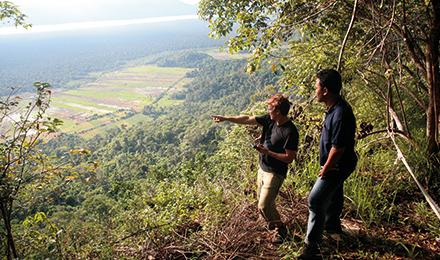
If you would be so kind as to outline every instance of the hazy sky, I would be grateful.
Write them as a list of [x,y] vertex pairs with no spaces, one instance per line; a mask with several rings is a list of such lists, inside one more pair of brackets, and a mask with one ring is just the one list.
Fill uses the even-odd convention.
[[[126,0],[9,0],[12,2],[16,5],[23,7],[23,6],[36,5],[41,6],[46,5],[50,6],[51,5],[64,6],[67,8],[71,8],[73,7],[75,9],[79,7],[83,7],[85,4],[91,6],[97,6],[114,2],[126,2]],[[196,4],[201,0],[178,0],[180,1],[189,4]]]
[[191,4],[195,4],[199,2],[199,0],[179,0],[185,3]]
[[[27,14],[26,10],[36,9],[55,12],[59,14],[72,15],[80,15],[89,10],[92,12],[99,9],[101,6],[118,3],[126,3],[131,1],[129,0],[10,0],[14,5],[18,6],[23,13]],[[122,25],[145,23],[150,23],[166,21],[171,21],[187,19],[196,19],[198,18],[196,14],[192,15],[187,15],[151,18],[127,20],[101,21],[87,22],[74,23],[55,25],[43,25],[33,23],[33,28],[26,30],[20,27],[16,28],[11,25],[11,26],[0,28],[0,35],[47,32],[73,29],[94,28]],[[178,0],[184,3],[194,5],[196,4],[201,0]]]
[[[13,4],[19,6],[22,10],[28,8],[35,8],[51,10],[61,10],[66,13],[72,14],[84,12],[84,10],[90,10],[99,9],[100,6],[106,5],[114,3],[126,3],[131,1],[129,0],[10,0]],[[177,0],[189,4],[196,4],[201,0]]]

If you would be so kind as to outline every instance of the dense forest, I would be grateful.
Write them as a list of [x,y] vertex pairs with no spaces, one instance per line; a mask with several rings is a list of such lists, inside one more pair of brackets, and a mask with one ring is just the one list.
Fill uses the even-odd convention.
[[[427,8],[406,14],[405,3],[387,2],[378,6],[368,1],[360,5],[359,18],[354,29],[355,37],[344,43],[345,53],[330,50],[339,49],[349,27],[351,9],[358,6],[335,0],[328,3],[295,1],[284,2],[260,1],[250,4],[240,1],[200,1],[199,15],[209,23],[212,37],[226,36],[234,27],[238,33],[225,44],[231,52],[251,51],[249,59],[219,60],[194,51],[196,47],[212,46],[212,41],[201,43],[187,32],[180,41],[163,34],[164,43],[139,44],[137,48],[103,49],[89,59],[74,59],[75,70],[63,65],[61,73],[31,85],[33,69],[24,72],[26,80],[10,78],[12,84],[25,84],[36,95],[26,108],[28,112],[18,119],[12,128],[1,130],[0,204],[2,213],[0,248],[8,259],[290,259],[298,256],[306,232],[308,212],[307,198],[320,169],[318,161],[319,141],[326,107],[313,99],[314,76],[318,70],[328,67],[341,69],[344,80],[343,96],[353,107],[357,123],[356,151],[359,159],[356,169],[344,184],[345,205],[342,216],[346,232],[340,235],[325,233],[322,249],[324,259],[439,259],[440,224],[429,196],[437,203],[440,197],[439,166],[438,154],[429,131],[430,114],[434,113],[431,90],[437,90],[421,64],[431,64],[437,74],[438,66],[427,61],[414,64],[415,60],[429,57],[422,52],[431,41],[413,41],[411,37],[401,40],[399,26],[379,26],[378,21],[394,23],[401,13],[414,23],[426,21],[418,18],[436,1],[420,3]],[[194,69],[185,76],[193,80],[170,97],[178,101],[165,107],[154,103],[146,106],[139,112],[153,119],[133,126],[114,128],[90,138],[57,133],[61,120],[44,116],[50,105],[52,79],[56,87],[72,80],[81,81],[86,74],[149,62],[162,66],[178,66]],[[266,229],[257,207],[255,188],[258,154],[252,147],[260,134],[260,128],[225,123],[217,126],[209,115],[262,115],[267,113],[266,99],[275,93],[284,93],[293,101],[289,116],[299,130],[300,142],[297,159],[290,165],[287,177],[280,191],[277,204],[288,229],[288,238],[282,243],[271,243],[274,232]],[[1,99],[0,119],[7,120],[19,105],[19,92]],[[420,44],[414,53],[405,53],[401,44]],[[302,38],[292,37],[291,24],[297,25]],[[377,20],[370,17],[371,10],[384,12]],[[390,6],[396,16],[395,20],[387,20]],[[424,30],[431,27],[414,24],[414,30]],[[18,60],[9,59],[11,67],[20,65]],[[41,66],[49,75],[53,68]],[[146,53],[159,55],[146,59]],[[370,29],[378,30],[372,37]]]

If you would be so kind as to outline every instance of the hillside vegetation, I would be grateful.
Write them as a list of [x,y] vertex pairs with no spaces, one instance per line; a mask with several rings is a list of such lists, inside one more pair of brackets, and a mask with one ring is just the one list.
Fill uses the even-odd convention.
[[[171,95],[182,101],[170,106],[158,104],[146,105],[139,113],[151,119],[126,127],[114,127],[86,139],[77,134],[65,134],[41,146],[50,154],[63,157],[66,151],[85,147],[91,151],[86,161],[95,162],[100,166],[91,175],[82,173],[87,167],[82,163],[72,165],[79,174],[76,181],[67,183],[60,182],[51,190],[33,190],[33,198],[23,197],[20,201],[31,202],[16,215],[13,221],[20,257],[28,258],[99,259],[117,257],[127,259],[211,259],[218,258],[245,259],[252,258],[291,259],[301,248],[307,220],[306,199],[317,173],[317,141],[323,109],[319,104],[295,102],[291,115],[300,131],[301,141],[300,156],[291,168],[280,195],[279,205],[290,232],[290,241],[279,245],[270,243],[273,233],[266,230],[256,208],[254,186],[257,167],[257,154],[250,146],[259,133],[259,129],[230,125],[214,125],[209,114],[264,114],[266,107],[264,100],[278,90],[273,86],[277,79],[270,69],[263,69],[258,73],[250,75],[243,72],[244,60],[221,60],[205,59],[192,72],[185,74],[192,79],[181,91]],[[439,236],[438,221],[402,166],[394,166],[395,152],[388,140],[369,144],[371,138],[358,139],[357,150],[361,158],[356,172],[348,179],[346,187],[346,205],[343,222],[352,232],[342,239],[328,236],[324,244],[327,258],[362,259],[436,259],[440,253],[435,238]],[[408,151],[414,165],[422,165],[424,160],[409,147]]]

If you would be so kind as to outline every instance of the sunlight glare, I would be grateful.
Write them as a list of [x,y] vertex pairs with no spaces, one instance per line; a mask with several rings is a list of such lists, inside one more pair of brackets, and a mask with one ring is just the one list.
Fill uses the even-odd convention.
[[98,21],[94,22],[70,23],[66,24],[50,25],[36,25],[31,28],[27,30],[23,28],[19,27],[6,27],[0,28],[0,35],[22,34],[25,33],[34,33],[49,32],[69,30],[82,29],[101,28],[105,27],[118,26],[138,24],[144,24],[162,22],[168,22],[172,21],[194,19],[198,19],[198,15],[183,15],[181,16],[176,16],[160,17],[139,19],[127,20]]

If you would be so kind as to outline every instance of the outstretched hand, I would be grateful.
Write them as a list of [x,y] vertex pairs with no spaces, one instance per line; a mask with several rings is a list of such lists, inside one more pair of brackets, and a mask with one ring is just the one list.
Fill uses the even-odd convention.
[[210,116],[214,118],[214,122],[217,123],[218,123],[222,122],[226,120],[224,116],[216,115],[212,115]]

